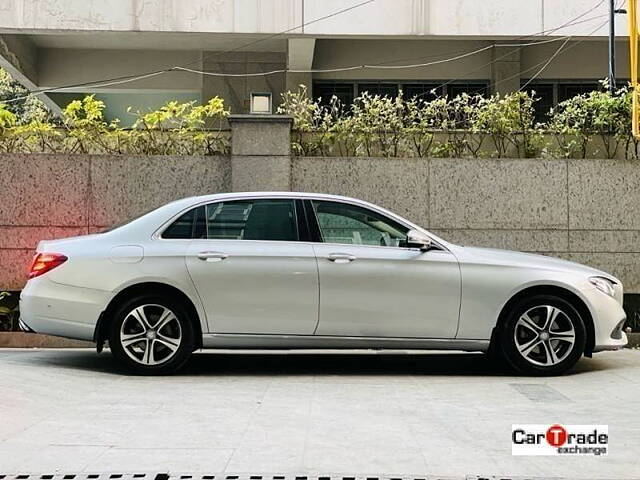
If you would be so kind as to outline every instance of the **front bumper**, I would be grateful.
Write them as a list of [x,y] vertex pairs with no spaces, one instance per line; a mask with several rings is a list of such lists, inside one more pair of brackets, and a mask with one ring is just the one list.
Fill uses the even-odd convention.
[[100,314],[106,307],[110,298],[110,292],[64,285],[53,282],[44,276],[30,280],[22,291],[20,297],[20,322],[22,328],[40,333],[82,340],[92,341],[96,324]]
[[622,306],[622,295],[620,292],[619,298],[614,298],[607,295],[595,288],[591,288],[583,291],[589,303],[594,325],[594,341],[593,352],[620,349],[627,345],[628,341],[627,337],[623,330],[626,319],[626,314]]

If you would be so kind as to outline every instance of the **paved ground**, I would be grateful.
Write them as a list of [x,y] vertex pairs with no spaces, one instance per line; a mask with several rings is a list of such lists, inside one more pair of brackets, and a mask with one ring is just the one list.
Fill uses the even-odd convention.
[[[85,350],[0,350],[0,473],[136,472],[285,473],[372,475],[397,474],[459,476],[478,475],[624,479],[640,477],[637,448],[640,441],[640,351],[613,352],[582,360],[572,374],[555,378],[518,378],[492,368],[481,355],[392,352],[363,354],[205,353],[196,355],[181,375],[161,378],[122,376],[109,355]],[[510,441],[511,423],[551,423],[609,425],[611,454],[606,457],[512,457]]]

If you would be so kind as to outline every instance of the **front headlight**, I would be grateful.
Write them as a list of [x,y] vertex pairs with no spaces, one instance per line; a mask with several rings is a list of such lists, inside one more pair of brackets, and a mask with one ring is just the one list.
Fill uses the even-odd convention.
[[612,297],[616,296],[615,295],[615,291],[613,285],[611,281],[603,277],[590,277],[589,279],[592,284],[598,289],[602,292]]

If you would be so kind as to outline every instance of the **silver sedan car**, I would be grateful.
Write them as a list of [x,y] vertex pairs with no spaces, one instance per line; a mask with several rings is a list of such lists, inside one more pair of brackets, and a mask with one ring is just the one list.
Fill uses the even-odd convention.
[[202,348],[353,349],[388,348],[480,351],[490,353],[523,374],[554,375],[568,370],[584,355],[625,346],[622,282],[605,272],[551,257],[451,244],[394,213],[361,200],[322,194],[261,192],[224,194],[187,198],[165,205],[126,224],[100,234],[40,242],[20,301],[23,329],[95,342],[99,352],[107,341],[114,356],[135,372],[150,374],[170,373],[183,366],[193,351]]

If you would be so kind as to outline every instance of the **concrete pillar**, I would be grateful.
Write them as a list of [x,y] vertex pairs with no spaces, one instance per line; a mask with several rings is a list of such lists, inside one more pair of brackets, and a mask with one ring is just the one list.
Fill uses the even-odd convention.
[[230,115],[229,120],[232,135],[231,146],[231,188],[233,192],[250,191],[291,191],[291,155],[290,146],[291,128],[293,121],[292,117],[281,115]]
[[491,89],[492,93],[508,94],[519,90],[521,79],[520,75],[521,67],[521,60],[520,49],[511,47],[501,47],[498,45],[492,49],[492,57],[493,63],[491,69]]
[[[225,100],[225,105],[231,108],[231,112],[241,114],[250,112],[250,93],[272,93],[274,113],[281,100],[281,95],[285,88],[285,73],[276,73],[268,75],[228,77],[203,76],[202,82],[202,95],[205,102],[217,95]],[[280,70],[284,70],[286,65],[286,57],[284,53],[278,52],[233,52],[229,53],[209,52],[204,52],[203,70],[208,71],[242,75]]]
[[[292,70],[308,70],[312,69],[315,49],[315,39],[311,38],[293,38],[287,40],[287,69]],[[295,92],[303,85],[307,88],[309,95],[312,95],[312,74],[308,73],[299,73],[287,72],[285,82],[285,90]]]

